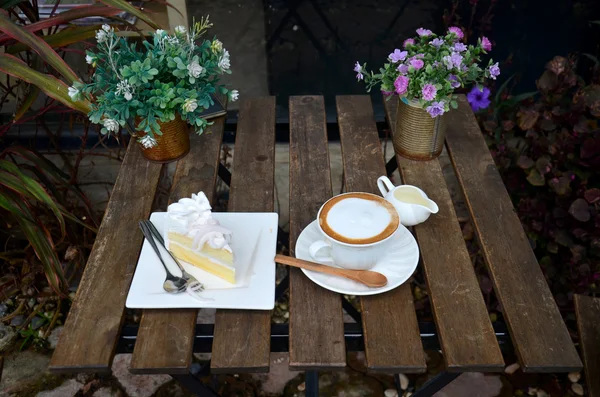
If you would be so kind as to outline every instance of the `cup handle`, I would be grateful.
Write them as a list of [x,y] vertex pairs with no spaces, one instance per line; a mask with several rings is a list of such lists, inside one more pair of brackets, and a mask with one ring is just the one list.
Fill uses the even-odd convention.
[[333,266],[334,262],[330,254],[328,255],[319,255],[318,252],[324,249],[328,249],[331,250],[331,245],[327,242],[323,240],[319,240],[312,243],[309,248],[309,253],[313,260],[325,264]]
[[384,197],[391,191],[396,187],[394,185],[387,176],[382,176],[378,178],[377,183],[379,189],[381,193]]

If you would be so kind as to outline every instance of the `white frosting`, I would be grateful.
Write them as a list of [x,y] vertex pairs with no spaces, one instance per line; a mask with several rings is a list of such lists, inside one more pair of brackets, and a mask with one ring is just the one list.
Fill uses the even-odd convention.
[[217,220],[212,217],[211,207],[207,198],[203,192],[196,194],[192,194],[192,198],[184,198],[175,203],[169,205],[168,210],[169,231],[171,231],[185,235],[193,239],[192,249],[197,251],[201,250],[205,243],[215,249],[223,249],[232,252],[229,242],[232,231],[221,226]]
[[328,212],[326,219],[326,223],[332,230],[341,235],[351,239],[362,239],[374,237],[383,232],[388,226],[392,220],[392,216],[385,207],[372,200],[353,197],[341,200],[333,205]]

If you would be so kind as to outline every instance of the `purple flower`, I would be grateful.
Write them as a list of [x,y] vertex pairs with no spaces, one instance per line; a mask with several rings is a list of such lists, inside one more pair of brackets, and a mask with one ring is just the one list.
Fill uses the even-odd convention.
[[407,74],[408,72],[408,65],[404,64],[400,64],[397,69],[401,74]]
[[403,42],[403,48],[407,48],[407,46],[412,45],[416,44],[415,43],[415,40],[411,38],[407,39]]
[[464,38],[464,34],[460,27],[453,26],[448,29],[449,34],[450,33],[452,33],[457,36],[458,40],[462,40]]
[[476,85],[467,95],[467,99],[472,108],[474,112],[487,108],[490,104],[489,96],[491,91],[486,87],[482,87],[481,91]]
[[394,63],[400,62],[405,60],[408,54],[408,52],[406,51],[402,51],[398,49],[395,49],[393,53],[389,54],[388,59]]
[[450,76],[449,74],[448,80],[450,83],[452,88],[456,88],[460,87],[461,84],[458,79],[456,75],[451,74]]
[[498,62],[496,62],[496,63],[490,66],[488,70],[490,78],[494,80],[496,80],[496,78],[499,74],[500,76],[500,68],[499,70]]
[[440,62],[438,62],[437,60],[433,62],[432,65],[433,68],[437,68],[440,64]]
[[492,45],[490,41],[487,37],[483,36],[481,39],[481,43],[482,47],[485,51],[491,51],[492,47]]
[[432,35],[432,31],[427,29],[422,28],[418,28],[416,31],[417,34],[422,37],[427,37],[431,35]]
[[394,95],[392,94],[395,92],[391,91],[384,90],[382,87],[381,92],[384,96],[389,96]]
[[357,61],[354,68],[354,71],[358,73],[357,74],[356,77],[358,81],[365,79],[362,73],[362,68],[358,61]]
[[437,49],[438,49],[444,44],[444,40],[440,38],[436,38],[429,43]]
[[407,91],[409,82],[409,78],[404,76],[400,76],[395,80],[394,85],[397,94],[400,95],[404,95]]
[[426,108],[426,110],[430,115],[433,118],[443,115],[445,111],[444,106],[445,105],[444,101],[441,101],[437,102],[432,102],[431,105]]
[[462,52],[467,50],[467,46],[465,44],[458,42],[454,44],[453,49],[456,52]]
[[417,70],[421,69],[424,65],[424,62],[421,60],[413,57],[410,61],[410,64],[413,68]]
[[425,84],[422,89],[423,100],[430,101],[434,99],[437,93],[437,91],[436,87],[431,84]]
[[460,69],[463,59],[462,55],[454,51],[451,55],[445,56],[442,59],[444,63],[448,70],[450,70],[454,68]]

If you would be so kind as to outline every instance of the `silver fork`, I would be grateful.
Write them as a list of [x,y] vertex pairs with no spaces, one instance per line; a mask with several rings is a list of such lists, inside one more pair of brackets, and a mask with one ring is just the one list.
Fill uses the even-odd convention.
[[182,278],[188,281],[187,286],[187,291],[196,293],[200,292],[204,289],[204,285],[198,281],[195,277],[188,273],[178,260],[172,253],[165,245],[164,239],[162,235],[156,228],[154,224],[149,220],[143,220],[144,224],[146,224],[149,230],[155,238],[161,245],[169,254],[173,260],[178,266],[182,273]]

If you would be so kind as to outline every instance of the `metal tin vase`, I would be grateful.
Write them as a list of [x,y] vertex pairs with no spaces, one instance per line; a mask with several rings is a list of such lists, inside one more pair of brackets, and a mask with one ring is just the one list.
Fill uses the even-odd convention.
[[395,130],[393,136],[393,143],[396,154],[400,155],[403,157],[415,160],[428,160],[436,158],[440,155],[444,144],[446,124],[446,118],[443,116],[432,118],[426,110],[419,106],[417,102],[409,101],[402,97],[398,102],[397,114]]
[[180,114],[176,114],[176,118],[172,121],[166,122],[157,121],[160,127],[162,135],[155,134],[157,145],[151,148],[145,148],[141,146],[144,157],[150,161],[160,163],[169,163],[181,159],[189,152],[190,148],[189,128],[187,122],[181,118]]

